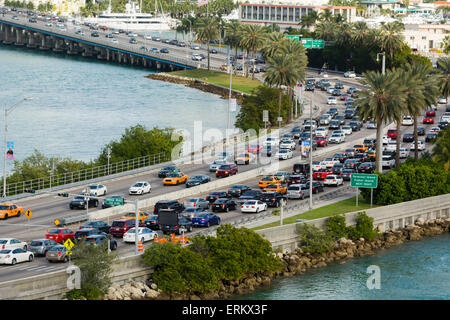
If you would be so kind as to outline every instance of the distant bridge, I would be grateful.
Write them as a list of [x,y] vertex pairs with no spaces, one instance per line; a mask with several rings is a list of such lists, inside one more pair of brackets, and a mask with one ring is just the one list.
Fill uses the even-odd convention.
[[[100,37],[95,37],[91,36],[91,30],[83,26],[74,26],[70,25],[70,28],[59,28],[55,26],[47,26],[45,20],[40,19],[35,22],[30,22],[25,14],[13,16],[10,12],[0,17],[0,40],[3,44],[19,46],[46,51],[52,51],[58,53],[65,53],[69,55],[80,55],[84,57],[95,58],[102,60],[115,62],[121,64],[138,65],[163,71],[170,71],[184,69],[206,68],[206,64],[195,61],[188,58],[188,51],[181,48],[174,50],[170,49],[171,53],[167,53],[153,52],[148,50],[142,49],[144,42],[139,40],[137,44],[128,43],[130,38],[123,34],[117,36],[119,42],[112,42],[111,39],[105,37],[106,33],[98,31]],[[159,46],[158,50],[165,45],[159,42],[151,42],[152,46]],[[75,33],[75,29],[82,29],[86,33],[81,35]]]

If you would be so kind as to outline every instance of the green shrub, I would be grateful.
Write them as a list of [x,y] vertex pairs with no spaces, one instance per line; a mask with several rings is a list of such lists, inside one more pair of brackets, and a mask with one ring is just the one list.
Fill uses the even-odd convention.
[[343,237],[346,238],[348,237],[349,230],[347,226],[346,227],[345,216],[343,215],[335,215],[330,217],[329,217],[326,223],[325,229],[326,231],[333,240],[337,240]]
[[313,225],[305,224],[299,224],[297,228],[301,242],[301,247],[304,252],[313,253],[324,253],[330,251],[336,247],[334,240],[328,232],[324,231]]
[[365,212],[359,212],[356,218],[356,226],[352,227],[349,227],[349,235],[351,238],[356,240],[360,238],[363,238],[367,240],[372,240],[378,235],[378,231],[374,228],[373,222],[373,218],[368,216]]

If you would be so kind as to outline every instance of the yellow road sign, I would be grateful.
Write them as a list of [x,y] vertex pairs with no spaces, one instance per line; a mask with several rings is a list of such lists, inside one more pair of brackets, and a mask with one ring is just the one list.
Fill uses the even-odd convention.
[[31,210],[29,209],[27,209],[24,214],[25,214],[25,215],[29,220],[31,218],[32,214]]
[[57,227],[60,223],[61,222],[57,219],[56,220],[55,218],[54,223]]
[[69,251],[73,248],[74,244],[70,239],[68,239],[64,242],[64,246],[68,249],[66,250],[70,250]]
[[66,255],[72,255],[72,251],[68,250],[67,252],[66,250]]

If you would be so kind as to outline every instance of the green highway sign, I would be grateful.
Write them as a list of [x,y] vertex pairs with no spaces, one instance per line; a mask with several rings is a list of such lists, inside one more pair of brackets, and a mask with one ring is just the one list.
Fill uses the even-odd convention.
[[105,204],[110,205],[123,205],[124,201],[124,199],[122,198],[106,198],[105,200]]
[[351,187],[366,188],[377,188],[378,178],[379,177],[375,174],[351,174]]
[[324,40],[313,40],[312,43],[312,48],[317,49],[323,49],[324,47]]
[[292,39],[296,42],[299,42],[300,40],[300,36],[298,35],[287,35],[284,37],[291,39]]

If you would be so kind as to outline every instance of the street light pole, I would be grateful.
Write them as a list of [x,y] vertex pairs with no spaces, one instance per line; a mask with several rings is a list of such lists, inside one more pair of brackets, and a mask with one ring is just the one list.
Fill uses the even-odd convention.
[[135,219],[135,255],[138,255],[138,236],[139,218],[139,201],[137,198],[135,201],[135,214],[136,212]]
[[230,59],[228,59],[229,70],[230,74],[230,78],[229,95],[228,107],[227,118],[227,127],[226,138],[228,138],[228,135],[230,127],[230,115],[232,91],[232,78],[233,68]]
[[6,105],[5,106],[5,117],[4,138],[4,143],[3,172],[3,192],[2,197],[5,198],[6,196],[6,162],[7,142],[8,123],[7,121],[8,113],[12,111],[21,103],[28,100],[31,100],[31,98],[24,98],[18,102],[8,109]]
[[[382,152],[381,141],[383,133],[383,121],[380,122],[382,123],[377,123],[377,132],[379,132],[379,134],[377,134],[377,140],[381,140],[376,142],[379,147],[380,146],[376,151],[376,167],[381,173],[382,171]],[[379,60],[379,55],[382,55],[382,75],[385,75],[385,52],[380,52],[382,53],[377,53],[377,63]]]
[[310,138],[309,157],[309,178],[310,182],[309,191],[309,210],[312,210],[313,203],[312,194],[313,175],[312,170],[312,123],[312,119],[313,101],[314,91],[313,91],[311,96],[310,111]]

